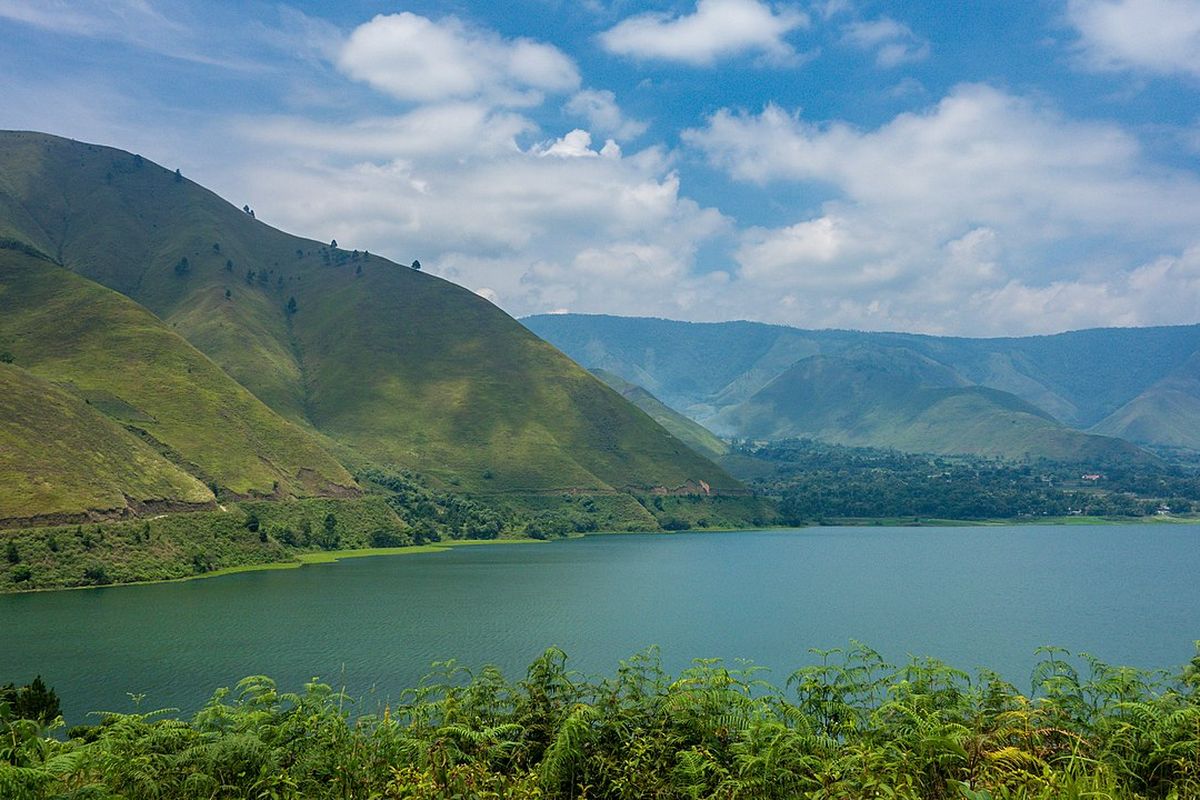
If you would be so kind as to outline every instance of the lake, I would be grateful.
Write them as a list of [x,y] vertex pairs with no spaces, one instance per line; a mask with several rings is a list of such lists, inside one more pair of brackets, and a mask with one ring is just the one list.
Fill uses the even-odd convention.
[[215,689],[251,674],[268,674],[290,691],[315,675],[362,698],[365,712],[416,682],[434,661],[452,658],[471,667],[495,662],[512,678],[550,644],[564,648],[576,670],[612,675],[619,659],[656,644],[673,672],[697,657],[748,659],[772,669],[765,677],[781,685],[793,669],[814,660],[808,649],[844,646],[859,639],[894,661],[910,653],[937,657],[961,668],[992,667],[1025,691],[1038,645],[1055,644],[1120,664],[1177,669],[1191,657],[1200,634],[1200,526],[1013,526],[946,528],[815,528],[787,531],[593,536],[542,544],[461,547],[448,552],[364,558],[292,570],[251,572],[192,582],[0,596],[0,682],[29,680],[38,672],[59,692],[69,723],[78,723],[89,710],[134,710],[128,693],[145,694],[141,710],[171,706],[194,712]]

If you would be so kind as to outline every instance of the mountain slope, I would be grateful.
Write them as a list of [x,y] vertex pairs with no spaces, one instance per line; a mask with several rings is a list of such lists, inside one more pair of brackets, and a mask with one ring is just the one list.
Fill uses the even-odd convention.
[[1146,456],[1128,442],[1080,433],[1062,426],[1046,413],[1011,394],[984,387],[970,386],[942,365],[903,350],[885,353],[870,349],[845,356],[815,356],[802,360],[743,403],[725,410],[713,423],[748,437],[764,439],[813,438],[846,445],[896,448],[911,451],[948,454],[972,453],[1013,459],[1048,458],[1057,460],[1142,458]]
[[1184,365],[1150,387],[1134,399],[1092,428],[1095,433],[1120,437],[1139,443],[1187,449],[1200,451],[1200,352],[1190,358]]
[[84,517],[88,512],[123,513],[129,505],[144,506],[195,507],[212,503],[214,497],[205,485],[175,465],[80,398],[16,366],[0,363],[0,502],[0,523],[53,519],[70,520]]
[[[1200,352],[1200,325],[1133,329],[1096,329],[1045,336],[986,339],[830,330],[813,331],[750,322],[706,323],[583,315],[546,315],[527,318],[524,323],[586,366],[603,368],[648,387],[668,404],[703,423],[746,400],[798,361],[816,355],[839,357],[872,349],[882,353],[903,351],[940,364],[956,373],[964,383],[1009,392],[1074,428],[1108,433],[1118,429],[1101,422]],[[1169,412],[1177,428],[1200,428],[1200,416],[1177,394]],[[1174,442],[1181,436],[1161,434]]]
[[0,235],[21,240],[53,256],[68,268],[124,294],[148,308],[266,404],[308,432],[351,468],[368,465],[413,470],[436,484],[476,493],[676,487],[702,480],[717,488],[739,485],[718,467],[689,449],[607,387],[488,302],[460,287],[375,256],[325,245],[277,231],[183,177],[124,152],[36,134],[0,133]]
[[62,385],[145,440],[194,477],[237,495],[294,496],[355,493],[353,477],[310,434],[278,416],[150,313],[127,298],[40,258],[9,248],[0,248],[0,348],[11,353],[16,364],[33,374]]
[[678,439],[696,451],[712,459],[716,459],[730,452],[728,444],[699,424],[664,404],[643,388],[627,381],[613,373],[599,369],[592,369],[592,373],[652,418]]

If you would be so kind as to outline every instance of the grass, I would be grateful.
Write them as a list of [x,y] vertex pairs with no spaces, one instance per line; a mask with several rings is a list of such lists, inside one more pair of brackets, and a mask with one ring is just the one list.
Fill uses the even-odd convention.
[[[194,478],[239,495],[308,495],[338,486],[354,487],[352,476],[312,435],[276,414],[151,313],[125,297],[51,263],[10,249],[0,249],[0,347],[12,353],[16,369],[60,385],[125,428],[124,438],[143,440]],[[64,477],[32,449],[19,470],[55,483]],[[120,460],[117,452],[84,448],[94,463]],[[127,494],[143,500],[126,477]],[[25,511],[47,513],[55,509],[33,506]],[[121,474],[120,463],[100,471]],[[47,460],[55,458],[55,450],[46,449]]]
[[213,497],[208,488],[79,397],[21,368],[0,363],[0,502],[0,521],[47,515],[83,514],[91,509],[124,511],[129,501],[198,504],[212,502]]

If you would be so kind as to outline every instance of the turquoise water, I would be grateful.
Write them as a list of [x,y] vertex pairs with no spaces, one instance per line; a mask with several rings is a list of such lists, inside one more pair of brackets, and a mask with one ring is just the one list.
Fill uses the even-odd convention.
[[1051,643],[1127,665],[1177,668],[1190,658],[1200,633],[1200,526],[1134,525],[1109,527],[819,528],[792,531],[601,536],[536,545],[468,547],[448,552],[358,559],[294,570],[244,573],[204,581],[0,597],[0,682],[28,680],[40,672],[62,697],[69,722],[80,722],[87,710],[133,710],[128,692],[146,695],[140,707],[196,709],[215,689],[250,674],[269,674],[290,691],[315,675],[364,698],[364,712],[416,682],[433,661],[451,658],[471,667],[494,662],[514,677],[549,644],[564,648],[579,671],[611,674],[619,660],[655,643],[672,671],[699,657],[747,659],[772,668],[766,677],[781,684],[793,668],[812,661],[808,648],[845,646],[851,638],[864,641],[895,661],[911,654],[935,656],[967,670],[986,665],[1026,689],[1036,647]]

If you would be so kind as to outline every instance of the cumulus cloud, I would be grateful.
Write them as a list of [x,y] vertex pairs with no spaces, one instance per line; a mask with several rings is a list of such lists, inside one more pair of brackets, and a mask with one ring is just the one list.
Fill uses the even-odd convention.
[[564,107],[568,113],[587,120],[591,129],[603,134],[610,135],[619,140],[633,139],[641,135],[649,128],[646,122],[627,118],[617,104],[615,94],[607,90],[586,89],[573,95]]
[[853,22],[846,26],[842,38],[843,42],[859,49],[875,53],[876,64],[883,68],[891,68],[926,59],[931,51],[928,41],[916,36],[908,26],[887,17],[881,17],[874,20]]
[[428,102],[455,99],[485,98],[500,105],[538,105],[546,94],[574,91],[581,79],[573,61],[555,47],[524,38],[505,39],[491,31],[473,28],[452,16],[435,21],[408,11],[395,14],[378,16],[355,29],[346,40],[337,63],[344,73],[400,100]]
[[[626,155],[611,141],[597,150],[588,131],[578,129],[526,149],[481,143],[477,149],[436,149],[421,134],[411,139],[412,124],[403,120],[365,126],[351,148],[319,139],[300,146],[310,132],[285,123],[269,126],[247,123],[237,130],[263,154],[251,169],[239,171],[234,196],[253,196],[260,220],[406,261],[419,257],[426,269],[476,290],[514,314],[531,313],[554,308],[624,308],[682,314],[679,304],[697,296],[689,287],[697,249],[713,237],[727,233],[731,222],[716,210],[703,208],[681,195],[678,177],[665,153],[654,147]],[[462,115],[466,131],[476,129],[469,115]]]
[[759,0],[699,0],[692,14],[677,16],[660,13],[645,13],[624,20],[600,36],[601,43],[611,53],[638,58],[672,61],[706,67],[721,58],[748,52],[758,52],[772,59],[785,60],[796,55],[785,39],[787,34],[810,24],[807,14],[793,7],[774,8]]
[[1068,0],[1067,18],[1080,34],[1079,44],[1085,65],[1098,70],[1134,69],[1161,74],[1179,73],[1200,76],[1200,0]]
[[[826,187],[834,196],[790,226],[745,231],[735,254],[742,291],[761,298],[760,312],[778,321],[942,331],[1050,331],[1069,318],[1081,323],[1154,320],[1193,321],[1197,313],[1193,263],[1197,239],[1194,208],[1200,207],[1200,180],[1153,165],[1131,135],[1115,125],[1073,121],[1052,108],[986,86],[963,85],[925,112],[903,114],[874,130],[863,131],[841,123],[818,125],[771,105],[758,115],[721,111],[703,129],[687,132],[684,138],[734,178],[766,186],[782,181]],[[1156,308],[1151,298],[1187,297]]]
[[243,138],[290,150],[370,158],[407,159],[436,157],[479,158],[518,150],[517,137],[536,131],[534,123],[521,114],[492,108],[480,102],[449,102],[421,106],[401,115],[365,118],[342,123],[321,122],[300,116],[263,116],[245,117],[234,120],[233,126]]

